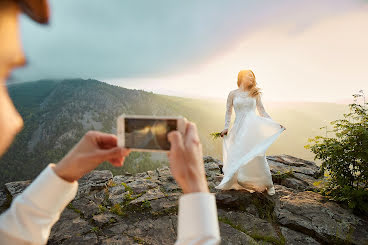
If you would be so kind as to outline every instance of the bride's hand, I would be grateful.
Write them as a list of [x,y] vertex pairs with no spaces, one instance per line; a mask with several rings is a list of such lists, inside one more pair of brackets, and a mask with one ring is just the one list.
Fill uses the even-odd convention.
[[221,137],[224,137],[224,135],[227,135],[228,131],[228,129],[225,129],[220,133]]

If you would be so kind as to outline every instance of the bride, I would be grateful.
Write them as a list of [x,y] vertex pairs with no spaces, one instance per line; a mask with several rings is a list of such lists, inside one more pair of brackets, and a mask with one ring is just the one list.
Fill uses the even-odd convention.
[[[262,192],[266,190],[269,195],[275,194],[271,173],[266,159],[265,152],[270,145],[275,141],[285,128],[281,125],[273,121],[264,108],[261,100],[259,88],[257,86],[255,75],[251,70],[243,70],[238,73],[237,89],[230,92],[227,99],[225,122],[225,127],[221,134],[223,138],[223,169],[224,177],[221,182],[216,188],[224,190],[233,189],[245,189],[251,192]],[[232,110],[233,106],[236,114],[236,117],[232,129],[228,130],[230,125]],[[255,111],[256,107],[260,116],[257,115]]]

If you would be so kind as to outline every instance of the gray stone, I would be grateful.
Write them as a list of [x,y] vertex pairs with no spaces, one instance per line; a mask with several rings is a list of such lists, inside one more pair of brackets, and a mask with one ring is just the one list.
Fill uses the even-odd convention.
[[282,234],[285,238],[286,242],[287,245],[318,245],[321,244],[314,239],[304,234],[290,229],[285,227],[281,227],[280,229]]
[[219,209],[218,212],[219,219],[225,219],[232,224],[238,226],[236,227],[241,227],[245,230],[247,234],[251,236],[253,235],[259,237],[272,237],[273,239],[280,240],[280,238],[274,228],[272,224],[268,221],[257,217],[251,214],[245,212],[233,211]]
[[59,244],[61,241],[65,244],[81,244],[80,242],[91,242],[91,244],[97,244],[97,239],[96,235],[92,231],[92,226],[85,220],[81,218],[79,214],[69,209],[65,209],[60,218],[58,222],[52,228],[49,240],[49,244]]
[[289,193],[289,195],[281,196],[278,201],[276,201],[275,213],[280,224],[289,228],[305,234],[325,243],[335,242],[336,243],[342,243],[348,241],[354,244],[363,244],[368,243],[368,223],[362,219],[352,214],[351,211],[345,209],[333,202],[329,201],[318,193],[306,191],[305,192]]
[[95,214],[99,213],[101,211],[98,204],[97,204],[93,201],[87,197],[83,197],[83,198],[73,200],[70,205],[70,208],[80,213],[84,218],[88,219],[90,218]]
[[287,155],[281,155],[277,156],[268,156],[267,159],[271,170],[277,170],[283,172],[291,170],[294,172],[312,176],[316,178],[320,175],[321,171],[320,169],[314,162],[308,161]]
[[220,228],[220,232],[221,236],[222,244],[231,245],[242,245],[246,244],[253,245],[258,245],[259,243],[257,242],[251,237],[245,233],[238,230],[234,228],[228,224],[220,222],[219,224]]
[[5,186],[7,190],[13,198],[15,197],[23,191],[31,182],[30,180],[26,181],[19,181],[7,183],[6,182]]
[[0,213],[5,210],[9,206],[11,197],[9,195],[11,194],[8,194],[7,190],[4,188],[0,188]]
[[211,156],[204,156],[203,159],[203,161],[205,164],[210,163],[217,163],[221,162],[219,160],[214,158]]
[[109,224],[115,223],[119,218],[117,215],[110,213],[103,213],[95,215],[92,218],[93,221],[96,226],[101,227],[106,225]]
[[137,245],[140,243],[136,243],[136,241],[132,238],[128,236],[124,235],[115,235],[117,236],[109,237],[99,237],[100,244],[103,245],[124,245],[128,244]]
[[78,199],[83,197],[89,195],[90,192],[96,190],[101,190],[107,187],[109,182],[111,181],[113,177],[111,171],[107,170],[101,170],[103,171],[95,170],[94,170],[82,177],[78,182],[79,182],[79,186],[77,194],[75,199]]
[[150,189],[157,187],[157,184],[149,179],[140,179],[138,178],[134,181],[129,183],[128,186],[132,189],[133,193],[137,194],[148,191]]
[[[307,190],[317,190],[313,183],[319,180],[320,168],[314,163],[290,156],[283,155],[267,157],[275,183],[275,195],[269,196],[265,193],[253,193],[243,190],[222,191],[214,188],[222,179],[218,166],[222,162],[211,157],[204,157],[204,165],[210,189],[215,194],[220,220],[220,227],[222,239],[222,244],[258,244],[283,243],[282,235],[286,244],[361,244],[368,243],[368,225],[364,218],[354,215],[350,210],[346,209],[316,193]],[[169,168],[167,166],[154,170],[132,175],[128,174],[112,177],[111,171],[93,171],[79,181],[79,188],[77,196],[64,211],[59,220],[52,229],[48,244],[166,244],[173,244],[176,239],[178,200],[182,194],[181,190],[172,176]],[[15,196],[23,191],[30,181],[8,183],[0,193],[0,203],[6,203],[10,195]]]
[[118,176],[114,176],[112,180],[112,182],[116,184],[117,185],[121,185],[121,183],[125,182],[123,183],[127,182],[127,179],[129,179],[129,176],[124,175],[120,175]]
[[130,204],[135,204],[140,203],[145,201],[149,201],[161,198],[165,196],[158,188],[156,189],[152,189],[147,191],[146,193],[130,202]]
[[106,187],[108,182],[113,178],[111,171],[107,170],[94,170],[84,176],[78,181],[80,186],[86,185],[90,186],[93,189],[100,189]]
[[176,230],[175,230],[170,216],[164,216],[156,219],[152,219],[147,217],[141,220],[137,220],[129,225],[129,228],[124,233],[130,236],[136,237],[144,243],[155,245],[164,245],[168,244],[173,245],[176,239]]

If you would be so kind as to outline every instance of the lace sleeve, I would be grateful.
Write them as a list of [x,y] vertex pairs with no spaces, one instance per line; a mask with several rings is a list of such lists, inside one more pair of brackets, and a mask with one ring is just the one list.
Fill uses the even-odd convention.
[[267,113],[265,109],[261,100],[261,97],[258,95],[256,99],[256,106],[258,111],[260,115],[260,116],[264,117],[269,118],[271,119],[270,115]]
[[233,104],[233,92],[231,91],[228,96],[226,106],[225,122],[225,126],[224,129],[228,129],[230,125],[232,112]]

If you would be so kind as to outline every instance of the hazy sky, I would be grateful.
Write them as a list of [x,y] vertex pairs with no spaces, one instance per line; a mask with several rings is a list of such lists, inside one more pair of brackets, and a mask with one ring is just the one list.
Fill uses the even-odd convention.
[[133,1],[111,0],[104,2],[97,0],[52,0],[51,5],[52,15],[51,24],[46,28],[33,23],[23,16],[21,20],[21,31],[29,66],[14,73],[12,77],[13,81],[26,81],[47,78],[67,78],[72,77],[95,78],[126,87],[177,95],[215,97],[226,97],[229,90],[236,88],[236,76],[239,69],[253,69],[267,100],[297,100],[340,101],[361,89],[368,90],[368,1],[358,0],[291,0],[287,1],[261,0],[256,1],[236,0],[148,1]]

